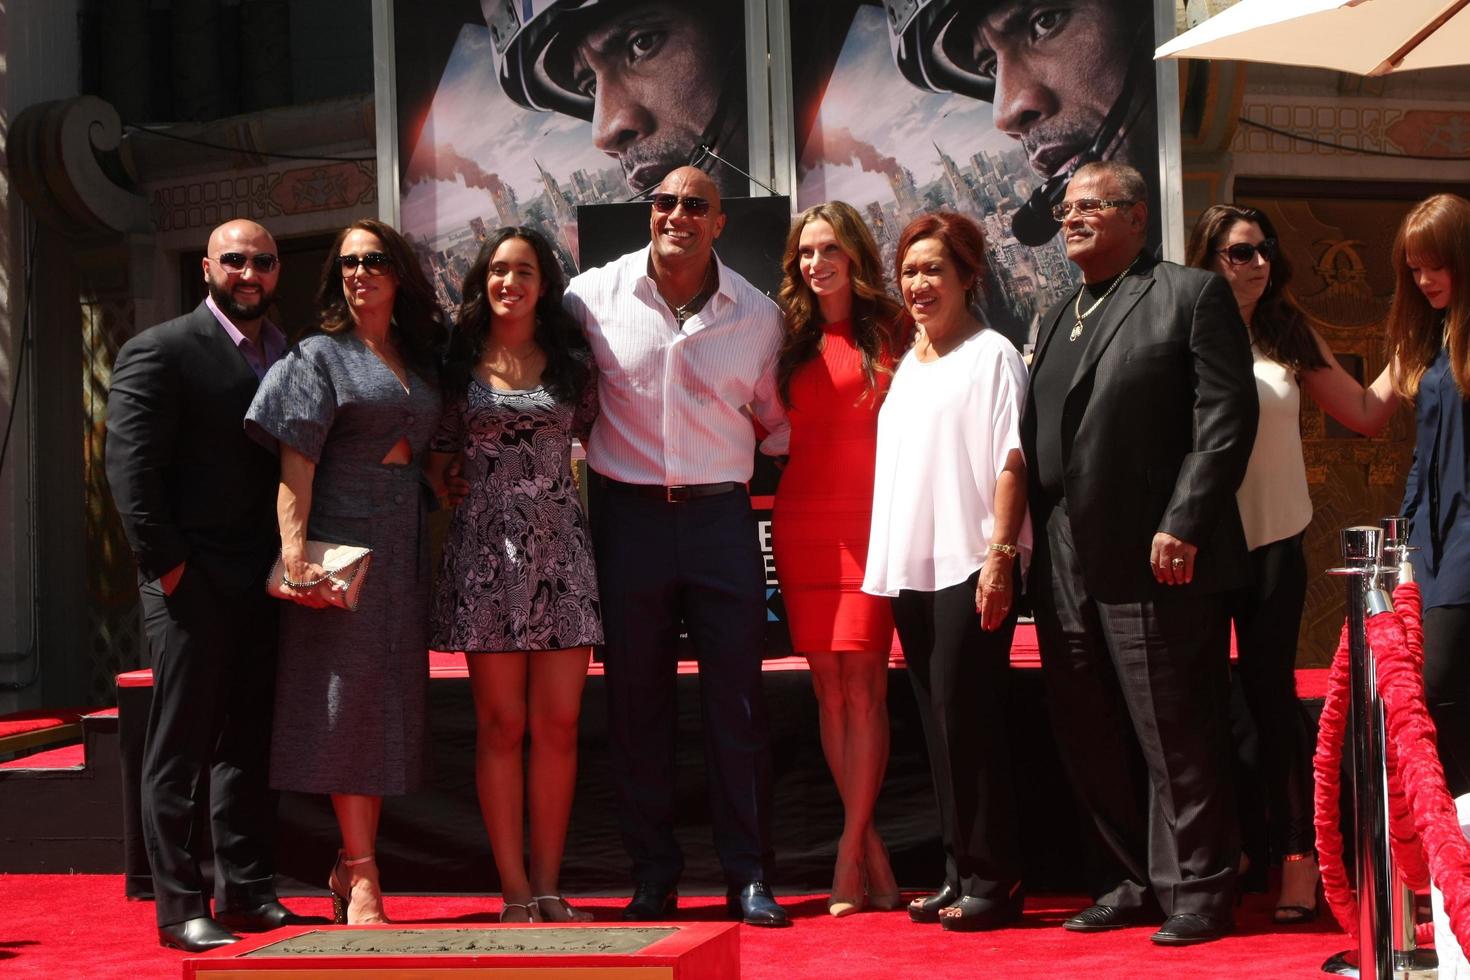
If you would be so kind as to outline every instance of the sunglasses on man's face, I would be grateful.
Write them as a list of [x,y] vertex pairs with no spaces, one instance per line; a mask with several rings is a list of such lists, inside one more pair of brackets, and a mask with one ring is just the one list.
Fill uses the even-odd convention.
[[1252,262],[1257,254],[1267,263],[1273,260],[1278,250],[1278,242],[1274,239],[1264,239],[1259,245],[1245,242],[1239,242],[1218,250],[1231,265],[1243,265]]
[[355,254],[345,254],[337,256],[337,263],[344,274],[356,271],[360,264],[369,274],[379,275],[389,271],[393,265],[391,257],[384,252],[370,252],[359,255]]
[[711,202],[705,198],[694,196],[686,196],[682,197],[671,194],[655,194],[651,199],[654,210],[666,214],[672,213],[678,206],[682,205],[684,212],[690,216],[701,217],[707,214],[711,206]]
[[279,264],[279,259],[275,254],[262,252],[249,255],[239,252],[226,252],[221,254],[214,261],[222,268],[228,272],[237,274],[244,271],[248,263],[257,273],[267,274],[275,270]]

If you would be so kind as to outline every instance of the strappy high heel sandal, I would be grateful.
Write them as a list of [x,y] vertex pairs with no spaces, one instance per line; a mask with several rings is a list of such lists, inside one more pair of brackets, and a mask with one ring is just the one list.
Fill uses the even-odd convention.
[[[1272,919],[1274,924],[1291,926],[1309,924],[1315,921],[1324,902],[1322,879],[1318,870],[1313,891],[1313,904],[1309,906],[1290,904],[1277,904],[1273,910]],[[1299,866],[1299,862],[1311,860],[1315,863],[1315,852],[1283,855],[1283,879],[1288,867]]]
[[[340,874],[341,870],[375,863],[375,854],[371,853],[360,857],[348,859],[344,850],[339,850],[337,860],[329,876],[328,886],[332,896],[333,924],[349,924],[348,914],[351,897],[351,886],[350,877],[344,887]],[[385,923],[391,921],[380,911],[373,921]]]
[[532,901],[538,908],[542,916],[542,921],[565,923],[580,923],[593,921],[593,916],[590,912],[572,907],[562,896],[553,894],[533,897]]
[[539,923],[543,921],[537,899],[523,903],[504,902],[499,918],[500,923],[508,923],[507,916],[513,910],[519,910],[525,914],[527,924]]

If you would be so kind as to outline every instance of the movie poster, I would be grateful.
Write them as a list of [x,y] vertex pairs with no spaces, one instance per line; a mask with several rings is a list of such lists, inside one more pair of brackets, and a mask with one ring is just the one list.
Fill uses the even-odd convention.
[[917,214],[938,209],[958,210],[983,226],[993,274],[985,318],[1020,346],[1033,340],[1041,314],[1076,287],[1078,273],[1068,261],[1050,209],[1062,199],[1069,174],[1089,159],[1119,159],[1138,167],[1150,184],[1154,245],[1161,241],[1152,0],[883,0],[790,0],[798,210],[835,198],[852,203],[866,218],[891,270],[900,230]]
[[633,200],[653,189],[668,171],[691,163],[708,170],[728,197],[748,193],[748,182],[734,168],[749,170],[744,0],[705,0],[697,4],[666,0],[448,0],[431,4],[395,3],[394,19],[401,190],[400,225],[424,260],[443,307],[453,309],[460,300],[460,283],[486,235],[501,225],[533,226],[553,242],[568,275],[580,269],[576,206]]

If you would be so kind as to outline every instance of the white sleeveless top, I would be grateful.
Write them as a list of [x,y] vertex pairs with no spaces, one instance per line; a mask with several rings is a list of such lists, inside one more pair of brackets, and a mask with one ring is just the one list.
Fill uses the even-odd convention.
[[1257,434],[1244,479],[1237,492],[1237,500],[1248,546],[1251,550],[1298,534],[1309,524],[1313,511],[1307,484],[1300,426],[1300,388],[1294,373],[1290,368],[1268,358],[1253,344],[1254,371],[1260,408]]

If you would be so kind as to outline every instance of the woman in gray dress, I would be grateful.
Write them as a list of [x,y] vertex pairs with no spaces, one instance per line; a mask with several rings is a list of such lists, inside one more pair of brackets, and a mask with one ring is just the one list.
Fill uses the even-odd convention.
[[[266,375],[247,415],[247,428],[280,449],[281,467],[278,510],[286,584],[293,603],[282,610],[271,768],[273,787],[331,795],[343,843],[329,879],[336,922],[386,922],[373,851],[383,796],[412,792],[422,781],[426,763],[427,617],[432,574],[424,529],[427,493],[422,466],[442,408],[437,363],[445,327],[433,293],[408,244],[394,229],[372,219],[345,228],[334,245],[318,291],[319,323]],[[372,547],[371,562],[355,613],[334,607],[323,596],[323,570],[306,558],[307,539]]]
[[[465,278],[461,310],[452,336],[445,380],[447,411],[431,446],[430,474],[439,481],[450,461],[461,454],[470,492],[455,512],[446,541],[433,607],[433,649],[465,651],[477,715],[476,784],[504,898],[502,921],[589,921],[591,916],[568,905],[559,894],[559,872],[576,775],[577,727],[591,645],[603,640],[590,538],[570,465],[570,439],[587,435],[597,411],[595,378],[583,335],[562,307],[564,278],[547,240],[530,228],[501,228],[486,242]],[[530,869],[523,858],[523,800],[530,795]],[[529,779],[523,771],[522,742],[530,728]]]

